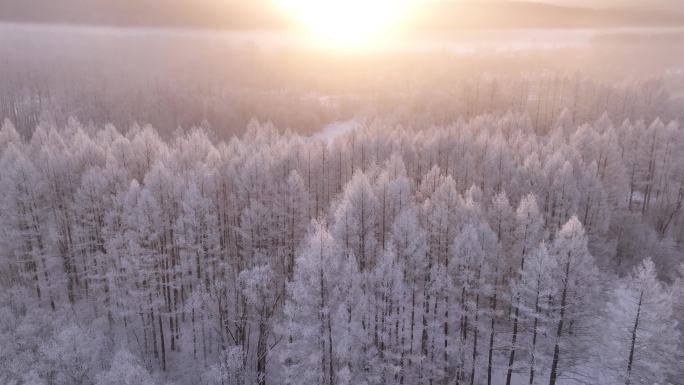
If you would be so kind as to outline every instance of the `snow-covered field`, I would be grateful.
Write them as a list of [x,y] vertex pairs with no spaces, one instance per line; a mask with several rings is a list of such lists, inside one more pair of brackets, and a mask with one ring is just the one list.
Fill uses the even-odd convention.
[[321,130],[321,131],[313,135],[314,138],[323,140],[329,142],[338,137],[362,125],[362,120],[358,118],[348,119],[350,120],[341,121],[337,121],[326,124]]

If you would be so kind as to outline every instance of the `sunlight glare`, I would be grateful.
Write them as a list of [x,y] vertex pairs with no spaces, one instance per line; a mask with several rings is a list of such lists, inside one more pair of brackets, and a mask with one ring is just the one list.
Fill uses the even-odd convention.
[[417,0],[281,0],[287,11],[305,28],[308,35],[317,42],[335,48],[360,48],[373,46],[391,34],[398,25],[401,18],[408,14],[409,6]]

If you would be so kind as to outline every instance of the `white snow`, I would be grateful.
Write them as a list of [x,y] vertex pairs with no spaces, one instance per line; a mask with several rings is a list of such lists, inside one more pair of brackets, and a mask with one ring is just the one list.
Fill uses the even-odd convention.
[[321,139],[327,142],[331,141],[337,137],[346,133],[362,125],[362,121],[358,118],[352,118],[352,119],[341,121],[336,121],[329,123],[322,128],[320,132],[313,135],[313,139]]

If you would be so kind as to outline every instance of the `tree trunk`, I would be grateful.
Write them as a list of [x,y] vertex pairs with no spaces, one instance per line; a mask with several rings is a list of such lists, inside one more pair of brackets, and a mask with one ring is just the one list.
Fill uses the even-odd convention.
[[492,375],[493,347],[494,343],[495,329],[496,309],[497,305],[497,292],[498,282],[495,282],[495,291],[492,300],[491,330],[489,344],[488,358],[487,379],[487,384],[491,385]]
[[570,264],[569,255],[565,268],[565,278],[561,301],[560,316],[558,323],[556,334],[556,339],[554,348],[554,352],[550,374],[549,385],[555,385],[558,377],[558,365],[560,357],[560,340],[562,336],[563,326],[564,322],[568,283],[569,278]]
[[634,326],[632,331],[631,344],[630,350],[627,367],[626,385],[630,385],[632,368],[633,367],[633,363],[637,333],[639,323],[641,308],[643,297],[643,290],[640,294],[640,296]]
[[536,352],[537,332],[539,316],[539,303],[540,291],[539,286],[542,278],[538,275],[537,284],[537,288],[535,302],[535,316],[533,324],[533,337],[531,350],[530,361],[530,366],[529,385],[533,384],[535,372],[535,356]]

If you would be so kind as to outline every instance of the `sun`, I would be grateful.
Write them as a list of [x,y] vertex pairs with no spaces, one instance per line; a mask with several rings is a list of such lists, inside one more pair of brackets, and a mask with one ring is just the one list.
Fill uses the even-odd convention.
[[382,41],[394,32],[401,20],[408,12],[411,4],[418,0],[280,0],[285,9],[306,31],[310,38],[321,44],[334,48],[355,48],[370,47]]

